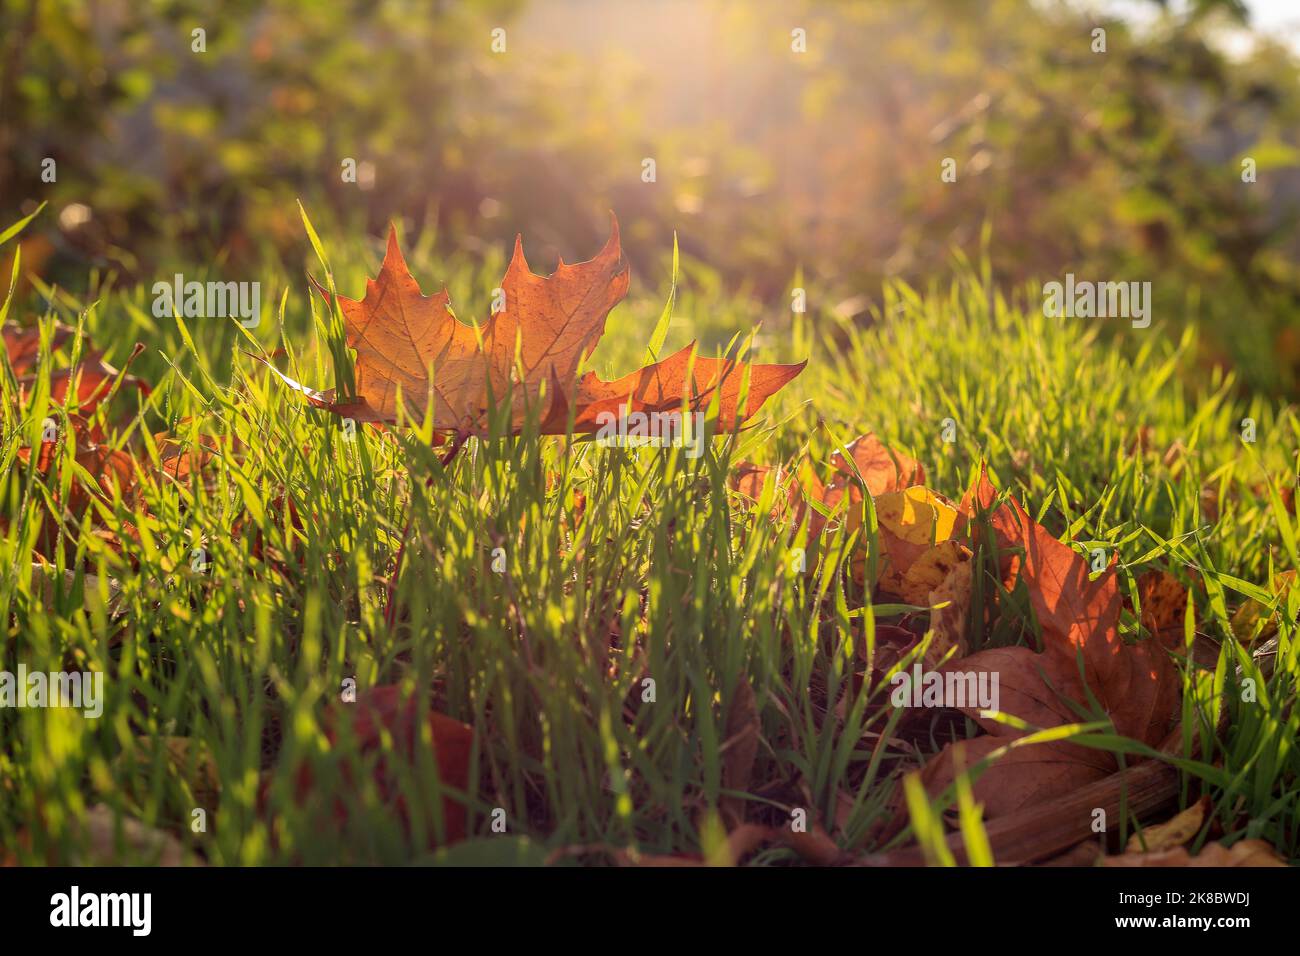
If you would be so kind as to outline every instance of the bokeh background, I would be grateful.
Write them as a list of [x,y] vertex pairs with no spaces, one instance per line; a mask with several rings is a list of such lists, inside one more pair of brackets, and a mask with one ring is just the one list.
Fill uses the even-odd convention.
[[[957,258],[987,259],[1000,282],[1027,290],[1069,271],[1084,279],[1153,282],[1156,322],[1204,326],[1202,366],[1231,365],[1242,387],[1288,399],[1300,393],[1300,147],[1300,88],[1289,0],[1069,2],[1062,0],[750,0],[420,0],[152,2],[145,0],[0,0],[0,226],[49,203],[22,241],[24,272],[44,283],[85,289],[88,275],[148,284],[194,262],[234,279],[274,261],[300,274],[309,253],[296,203],[301,200],[321,234],[380,234],[390,218],[456,255],[498,256],[521,231],[536,271],[595,252],[616,209],[636,282],[653,291],[666,288],[673,234],[679,236],[687,279],[753,302],[755,316],[789,314],[791,287],[815,289],[816,305],[869,320],[883,279],[897,276],[922,287],[942,280]],[[1256,160],[1257,182],[1242,182],[1242,158]],[[940,180],[943,159],[956,160],[957,182]],[[41,181],[44,159],[57,161],[57,182]],[[806,31],[806,53],[792,49],[792,30]],[[206,51],[193,52],[193,29],[206,31]],[[1096,27],[1106,30],[1106,52],[1093,52]],[[345,159],[356,161],[356,183],[342,180]],[[645,159],[655,160],[655,181],[644,182]]]

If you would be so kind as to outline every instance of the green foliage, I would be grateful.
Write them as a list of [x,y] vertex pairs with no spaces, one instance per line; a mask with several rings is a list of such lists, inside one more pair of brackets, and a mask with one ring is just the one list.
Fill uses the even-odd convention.
[[[1262,36],[1248,54],[1224,53],[1223,32],[1241,19],[1237,1],[1195,3],[1142,26],[1092,16],[1064,2],[912,0],[888,3],[678,4],[667,14],[652,0],[623,0],[576,24],[580,5],[552,2],[317,4],[293,0],[223,4],[219,19],[189,0],[106,8],[76,0],[38,4],[0,2],[1,190],[11,221],[48,199],[55,208],[26,251],[28,267],[50,283],[79,282],[90,267],[150,280],[182,267],[237,279],[277,258],[293,273],[302,263],[293,200],[303,198],[323,232],[376,231],[391,217],[438,228],[438,247],[475,253],[518,232],[543,238],[546,259],[594,248],[614,207],[636,249],[663,249],[680,230],[686,255],[710,262],[728,288],[786,310],[788,263],[799,262],[828,298],[874,300],[884,278],[924,285],[954,247],[976,257],[984,225],[997,237],[999,281],[1013,285],[1076,276],[1153,283],[1155,316],[1171,323],[1199,322],[1200,364],[1236,366],[1240,383],[1278,396],[1296,393],[1300,341],[1289,321],[1298,303],[1299,93],[1294,53]],[[667,260],[632,251],[634,273],[666,280]],[[807,53],[791,50],[791,23],[807,31]],[[59,221],[70,202],[88,207],[90,218]],[[58,161],[57,183],[40,179],[46,157]],[[1257,182],[1243,183],[1241,160],[1257,163]],[[207,30],[206,52],[192,51],[194,28]],[[946,157],[956,161],[956,183],[939,177]],[[491,49],[495,28],[507,30],[506,52]],[[640,178],[646,157],[656,160],[656,182]],[[341,163],[358,163],[358,181],[343,181]],[[1106,52],[1094,52],[1093,29],[1107,31]]]

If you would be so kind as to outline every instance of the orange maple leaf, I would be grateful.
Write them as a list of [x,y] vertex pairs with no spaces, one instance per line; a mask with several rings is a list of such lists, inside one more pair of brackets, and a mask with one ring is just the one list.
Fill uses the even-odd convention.
[[[1026,584],[1031,605],[1042,632],[1042,652],[1025,647],[990,648],[949,663],[941,671],[995,675],[1000,679],[1000,710],[1035,728],[1057,727],[1079,721],[1096,706],[1109,718],[1117,734],[1157,747],[1176,724],[1181,697],[1180,679],[1167,653],[1155,639],[1127,645],[1119,634],[1121,600],[1114,563],[1093,580],[1088,561],[1030,517],[1013,497],[989,515],[1000,553],[1019,552],[1003,568]],[[990,818],[1060,795],[1118,770],[1115,755],[1064,740],[1022,745],[1002,755],[976,782],[973,790]],[[960,747],[968,762],[980,761],[1025,732],[984,715],[976,705],[957,707],[986,731],[986,735],[946,746],[923,770],[923,780],[932,794],[942,790],[955,779],[955,750]],[[961,512],[972,516],[976,502],[984,511],[994,506],[998,493],[983,471],[962,502]]]
[[528,407],[537,407],[545,387],[547,404],[539,416],[542,434],[564,433],[572,416],[574,432],[596,432],[607,414],[664,412],[704,411],[717,396],[719,428],[734,429],[806,365],[762,365],[699,357],[694,343],[665,359],[609,383],[590,372],[575,381],[580,366],[603,334],[607,314],[628,292],[629,271],[621,251],[617,220],[611,215],[611,234],[603,249],[590,261],[560,265],[550,277],[536,276],[528,267],[519,236],[503,282],[504,307],[479,328],[460,322],[451,311],[447,290],[425,297],[404,260],[393,228],[379,275],[369,281],[361,301],[338,295],[348,345],[355,350],[355,396],[336,399],[333,391],[318,392],[275,373],[319,407],[354,420],[372,422],[423,421],[426,408],[431,408],[433,429],[468,434],[486,431],[488,414],[509,394],[513,426],[522,425]]

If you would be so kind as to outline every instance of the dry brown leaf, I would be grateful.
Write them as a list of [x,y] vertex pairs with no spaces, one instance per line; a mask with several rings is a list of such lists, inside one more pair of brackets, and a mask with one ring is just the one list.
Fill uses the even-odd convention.
[[191,477],[203,471],[212,461],[219,448],[216,439],[207,435],[199,435],[195,441],[191,443],[161,431],[154,436],[157,445],[162,474],[168,478],[181,483],[187,483]]
[[805,495],[820,496],[821,484],[808,468],[801,468],[797,475],[794,469],[776,468],[745,461],[736,465],[728,479],[728,486],[755,505],[761,497],[764,485],[770,475],[775,475],[775,495],[769,518],[777,523],[789,514],[797,527],[808,510]]
[[356,403],[342,414],[358,420],[396,422],[399,414],[399,389],[407,417],[422,421],[426,404],[432,402],[435,428],[469,430],[481,427],[483,415],[515,385],[515,415],[521,415],[525,401],[537,399],[540,388],[552,380],[571,381],[582,358],[589,353],[602,333],[607,313],[626,295],[629,273],[621,252],[616,220],[605,248],[592,260],[574,265],[561,264],[549,279],[534,275],[528,267],[519,236],[502,285],[506,306],[479,329],[456,320],[445,288],[429,298],[422,294],[402,255],[395,228],[390,229],[386,254],[378,278],[368,281],[362,301],[338,296],[347,332],[347,344],[357,352],[355,368]]
[[707,860],[698,855],[662,855],[644,854],[621,850],[614,851],[613,856],[620,866],[630,866],[676,868],[681,867],[690,868],[710,866],[736,866],[747,856],[774,839],[774,833],[770,828],[756,824],[743,824],[730,831],[721,853],[722,858]]
[[[910,568],[939,542],[947,540],[953,532],[957,511],[946,499],[922,486],[914,486],[903,490],[886,492],[873,496],[878,526],[877,539],[880,553],[873,585],[886,593],[903,596],[904,577]],[[854,580],[860,583],[865,580],[867,565],[867,549],[863,544],[853,556],[852,569]],[[844,519],[847,533],[853,533],[862,527],[863,514],[860,508],[851,507]],[[910,603],[923,604],[929,589],[923,594],[919,589],[912,592],[918,598]],[[850,495],[857,495],[855,488],[848,488]],[[830,493],[830,500],[836,500],[835,493]],[[855,503],[861,498],[851,497]]]
[[804,861],[817,866],[835,866],[845,863],[850,856],[839,847],[820,825],[814,825],[810,830],[799,832],[784,827],[780,832],[781,841],[796,852]]
[[[395,685],[381,685],[362,691],[351,704],[337,704],[326,712],[323,723],[326,736],[334,746],[346,732],[356,744],[358,763],[367,763],[382,800],[391,806],[408,833],[411,829],[411,818],[405,793],[393,762],[399,760],[409,765],[416,761],[419,748],[430,747],[440,781],[453,791],[469,792],[469,769],[475,734],[470,726],[434,710],[420,710],[418,697]],[[466,838],[466,805],[447,792],[441,800],[446,845]],[[298,770],[295,795],[299,804],[317,804],[311,770],[305,763]],[[333,801],[334,822],[341,826],[349,820],[348,806],[341,798]],[[350,785],[358,769],[350,759],[341,766],[343,780]],[[438,845],[437,833],[430,829],[428,839],[430,848]],[[428,729],[427,739],[421,727],[421,720]]]
[[[792,510],[798,523],[807,515],[811,539],[819,538],[827,521],[820,512],[807,506],[807,500],[816,501],[832,512],[847,494],[850,504],[846,521],[860,523],[862,517],[851,505],[861,502],[861,488],[853,472],[853,467],[840,451],[836,451],[829,458],[834,473],[828,482],[823,482],[806,458],[795,467],[783,470],[780,476],[787,500],[784,507]],[[924,471],[918,463],[902,453],[889,449],[872,433],[868,432],[849,442],[846,447],[863,478],[872,498],[923,484]],[[730,482],[733,489],[756,501],[771,467],[741,462]]]
[[[1103,765],[1092,761],[1086,748],[1059,743],[1042,743],[1012,748],[997,758],[975,783],[973,789],[976,802],[982,805],[986,819],[995,819],[1044,802],[1102,779],[1114,772],[1113,762]],[[948,745],[922,769],[922,782],[932,797],[937,796],[956,779],[955,747],[962,746],[968,768],[1013,742],[1011,738],[986,735]]]
[[[786,477],[780,469],[745,461],[737,464],[728,479],[728,484],[731,489],[757,502],[761,496],[764,485],[769,475],[775,473],[777,477],[778,500],[781,496],[782,478]],[[786,497],[792,497],[795,490],[791,484],[785,484]]]
[[1200,832],[1211,805],[1210,798],[1206,795],[1164,823],[1146,827],[1130,836],[1125,849],[1126,854],[1164,851],[1185,845]]
[[[975,781],[974,794],[990,819],[1005,815],[1103,778],[1118,769],[1114,757],[1102,751],[1060,741],[1014,747],[999,758]],[[997,675],[999,684],[999,710],[1023,720],[1033,728],[1047,728],[1075,722],[1078,718],[1067,702],[1086,699],[1073,662],[1061,653],[1036,653],[1022,646],[989,649],[948,664],[941,672]],[[963,747],[968,767],[1023,736],[1022,732],[1004,723],[982,716],[979,707],[971,705],[958,708],[979,725],[986,735],[947,746],[923,770],[922,779],[930,793],[937,794],[956,779],[955,747]]]
[[[1271,608],[1264,605],[1252,598],[1248,598],[1234,613],[1230,622],[1233,634],[1242,643],[1248,645],[1254,642],[1262,642],[1272,637],[1277,633],[1278,623]],[[1276,605],[1284,609],[1287,596],[1296,579],[1296,571],[1290,570],[1275,574],[1271,588],[1276,597]]]
[[[1042,632],[1043,652],[1021,647],[990,649],[948,664],[943,671],[999,677],[1000,709],[1038,730],[1081,721],[1076,706],[1091,711],[1090,698],[1096,701],[1118,733],[1155,747],[1166,738],[1177,717],[1181,685],[1166,652],[1153,640],[1127,646],[1119,636],[1120,600],[1114,565],[1091,581],[1088,561],[1033,521],[1013,498],[989,516],[1002,553],[1019,547],[1024,554],[1013,564],[1027,591]],[[990,819],[1065,792],[1114,772],[1119,766],[1108,752],[1059,741],[1018,746],[999,758],[975,783],[975,795]],[[963,742],[970,760],[978,760],[1024,733],[980,715],[978,706],[958,707],[989,735]],[[933,794],[954,780],[953,745],[949,745],[925,769],[923,780]],[[973,503],[990,508],[997,493],[984,473],[963,502],[963,513],[973,514]]]
[[[921,640],[923,636],[898,625],[876,622],[874,626],[875,638],[875,651],[873,656],[869,653],[864,630],[855,634],[855,649],[859,658],[870,667],[872,685],[881,683],[888,672],[913,650]],[[851,695],[843,701],[846,706],[850,705],[852,695],[856,695],[858,687],[854,685]]]
[[[31,567],[33,593],[49,608],[54,607],[56,589],[61,588],[64,594],[71,593],[77,582],[78,572],[71,569],[64,569],[61,574],[55,566],[48,562],[32,562]],[[106,578],[107,604],[102,600],[100,590],[102,578],[95,574],[82,572],[83,605],[87,612],[102,612],[111,617],[119,610],[118,602],[122,589],[122,583],[114,578]]]
[[[146,396],[151,393],[150,385],[125,371],[138,355],[144,351],[145,345],[137,343],[127,359],[124,368],[120,370],[104,361],[102,351],[93,351],[82,358],[76,366],[52,372],[49,379],[51,400],[61,405],[70,405],[69,396],[75,392],[77,411],[84,416],[91,416],[96,408],[123,387],[133,388]],[[20,400],[25,400],[36,384],[33,377],[20,378]]]
[[[16,376],[20,377],[36,366],[39,354],[40,332],[40,325],[22,326],[12,321],[5,321],[3,325],[2,332],[4,343],[10,364]],[[62,322],[55,322],[50,346],[52,350],[58,349],[73,333],[73,329]]]
[[1153,568],[1139,576],[1136,583],[1143,627],[1167,647],[1177,647],[1183,644],[1183,627],[1187,601],[1187,589],[1169,572]]
[[1088,840],[1080,843],[1074,847],[1062,853],[1044,860],[1036,865],[1044,867],[1091,867],[1097,865],[1104,856],[1104,850],[1100,840]]
[[[924,484],[926,475],[921,465],[909,456],[885,446],[873,432],[867,432],[848,444],[846,448],[872,497]],[[836,451],[829,457],[836,474],[831,483],[837,489],[851,488],[856,491],[858,487],[853,468],[840,452]]]
[[1239,841],[1228,848],[1218,843],[1211,843],[1202,848],[1199,854],[1192,856],[1182,847],[1147,853],[1126,853],[1104,858],[1103,865],[1110,867],[1284,867],[1288,865],[1276,850],[1263,840],[1248,839]]
[[[1106,712],[1116,719],[1118,732],[1146,740],[1145,730],[1164,723],[1178,696],[1174,669],[1163,651],[1153,642],[1125,645],[1118,632],[1121,602],[1114,563],[1093,580],[1089,563],[1076,550],[1061,542],[1030,518],[1013,497],[993,515],[992,523],[999,538],[999,549],[1022,548],[1024,553],[1019,565],[1019,578],[1027,585],[1030,601],[1043,634],[1044,646],[1063,650],[1068,656],[1081,655],[1090,689],[1098,696]],[[992,502],[992,487],[983,475],[978,494],[984,505]],[[1149,690],[1159,689],[1159,696],[1151,696]]]
[[897,593],[908,603],[921,606],[932,605],[930,594],[940,588],[960,565],[970,560],[971,552],[966,546],[952,539],[938,543],[923,553],[901,576]]
[[[125,499],[133,492],[137,475],[137,462],[127,451],[92,444],[76,449],[75,462],[94,479],[93,484],[75,477],[67,501],[59,503],[61,514],[45,513],[36,551],[51,560],[56,552],[63,517],[79,521],[88,516],[92,523],[98,517],[91,509],[92,498],[108,502],[116,488]],[[54,459],[56,442],[43,442],[36,457],[35,467],[41,474],[48,474]],[[118,546],[123,535],[136,533],[134,527],[126,523],[116,530],[99,535],[111,545]],[[76,539],[69,535],[64,538],[64,554],[70,558],[75,552]],[[31,463],[31,448],[18,448],[17,458],[25,463]]]

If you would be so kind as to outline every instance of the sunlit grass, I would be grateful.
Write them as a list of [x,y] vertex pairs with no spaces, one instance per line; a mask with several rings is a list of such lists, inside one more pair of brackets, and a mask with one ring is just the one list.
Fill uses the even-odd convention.
[[[413,812],[409,836],[368,779],[345,776],[349,742],[329,747],[320,716],[349,677],[362,688],[400,682],[477,731],[467,804],[476,842],[458,852],[503,861],[491,811],[505,809],[513,861],[608,858],[614,852],[709,854],[724,789],[721,755],[729,706],[743,677],[752,686],[764,729],[750,787],[750,817],[778,825],[801,807],[852,852],[874,851],[902,778],[928,754],[897,748],[879,686],[854,691],[855,644],[870,621],[847,576],[850,542],[837,530],[818,548],[727,489],[735,461],[824,460],[837,445],[869,429],[923,462],[931,488],[958,498],[981,458],[1046,526],[1118,555],[1125,579],[1152,565],[1171,567],[1196,586],[1200,632],[1226,641],[1218,672],[1187,675],[1186,727],[1206,724],[1220,698],[1231,708],[1225,740],[1185,767],[1186,780],[1208,779],[1225,832],[1264,837],[1294,858],[1300,850],[1297,796],[1295,592],[1285,601],[1272,677],[1232,642],[1228,616],[1246,596],[1267,597],[1270,573],[1298,566],[1282,489],[1293,486],[1298,421],[1292,410],[1241,398],[1224,372],[1199,366],[1194,335],[1127,329],[1110,345],[1086,322],[1044,318],[1029,291],[1006,298],[966,265],[925,293],[892,285],[869,322],[841,320],[812,292],[808,314],[765,315],[745,298],[727,296],[702,265],[687,263],[666,348],[698,338],[711,350],[763,321],[756,352],[761,361],[811,360],[747,432],[714,440],[702,458],[524,434],[473,439],[451,460],[419,430],[346,430],[337,418],[310,408],[244,353],[254,348],[228,319],[154,319],[147,287],[108,288],[92,296],[39,287],[9,302],[9,315],[83,324],[89,342],[120,363],[136,340],[149,346],[131,370],[155,385],[149,398],[122,392],[108,411],[109,441],[150,462],[137,499],[96,504],[97,526],[136,529],[111,543],[83,533],[47,561],[34,552],[48,509],[78,480],[66,442],[47,477],[17,461],[53,410],[40,390],[21,408],[7,372],[3,408],[6,534],[0,541],[0,602],[7,609],[5,667],[103,669],[108,701],[98,722],[57,710],[0,711],[0,850],[21,862],[84,859],[83,814],[96,802],[172,833],[209,863],[230,864],[430,861],[427,835],[440,833],[441,784],[431,760],[395,767]],[[301,276],[265,275],[263,324],[251,334],[295,379],[333,385],[330,318]],[[440,260],[427,240],[409,242],[408,260],[427,290],[446,280],[460,317],[484,316],[504,258]],[[626,373],[640,362],[667,292],[633,287],[591,363],[604,373]],[[305,261],[317,277],[355,295],[378,264],[378,243],[323,237],[332,270]],[[190,444],[210,440],[215,463],[188,482],[160,476],[157,432]],[[968,846],[982,847],[966,790],[959,810]],[[220,782],[219,803],[202,788],[205,754]],[[1259,684],[1256,702],[1242,703],[1237,670]],[[190,832],[192,808],[208,808],[208,832]],[[791,548],[809,547],[808,571],[792,571]],[[189,738],[185,759],[170,759],[167,738]],[[391,568],[404,541],[407,549],[390,606]],[[788,848],[760,852],[758,864],[795,859]],[[311,797],[298,799],[301,765],[311,767]],[[1242,442],[1242,419],[1255,420],[1256,442]],[[72,343],[42,363],[68,362]]]

